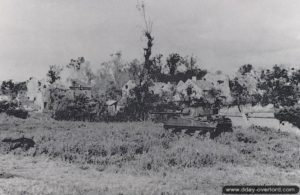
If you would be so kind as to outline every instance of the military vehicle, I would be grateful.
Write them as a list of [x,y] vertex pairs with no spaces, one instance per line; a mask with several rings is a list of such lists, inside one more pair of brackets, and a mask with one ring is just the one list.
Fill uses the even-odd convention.
[[163,116],[167,116],[166,118],[162,117],[163,126],[166,130],[170,130],[175,133],[183,131],[188,134],[193,134],[196,132],[203,134],[210,133],[210,138],[214,138],[224,132],[233,132],[232,126],[232,122],[230,118],[223,116],[219,114],[219,109],[215,107],[208,106],[203,105],[201,106],[185,106],[185,108],[180,111],[166,112],[152,112],[152,114]]

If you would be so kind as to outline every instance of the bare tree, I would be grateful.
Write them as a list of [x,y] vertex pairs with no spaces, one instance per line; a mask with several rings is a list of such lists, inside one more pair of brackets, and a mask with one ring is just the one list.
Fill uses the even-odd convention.
[[151,67],[151,62],[150,58],[152,53],[153,42],[154,38],[152,35],[152,29],[153,23],[148,17],[147,19],[146,10],[146,6],[144,2],[143,1],[140,3],[138,3],[137,7],[140,12],[141,12],[145,25],[144,31],[144,35],[147,40],[147,46],[148,47],[144,48],[144,54],[145,62],[144,66],[147,72],[149,72]]

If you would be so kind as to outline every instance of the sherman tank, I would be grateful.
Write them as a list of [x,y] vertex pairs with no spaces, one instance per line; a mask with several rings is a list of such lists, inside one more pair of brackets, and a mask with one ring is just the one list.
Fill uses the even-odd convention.
[[151,114],[157,114],[163,116],[168,116],[166,117],[161,117],[164,129],[172,131],[173,133],[184,132],[191,135],[195,133],[204,134],[209,133],[211,138],[214,138],[224,132],[231,132],[233,131],[231,119],[225,116],[219,114],[219,109],[215,108],[208,107],[202,106],[197,106],[195,107],[186,107],[180,111],[166,112],[154,112]]

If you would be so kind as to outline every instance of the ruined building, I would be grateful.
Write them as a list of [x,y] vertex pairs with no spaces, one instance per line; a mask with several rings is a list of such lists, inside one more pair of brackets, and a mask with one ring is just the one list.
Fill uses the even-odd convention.
[[19,90],[16,98],[18,101],[20,106],[29,111],[33,111],[42,112],[47,104],[48,100],[49,99],[47,95],[48,92],[47,87],[48,89],[47,83],[43,80],[39,80],[35,78],[31,77],[30,79],[26,81],[26,90]]

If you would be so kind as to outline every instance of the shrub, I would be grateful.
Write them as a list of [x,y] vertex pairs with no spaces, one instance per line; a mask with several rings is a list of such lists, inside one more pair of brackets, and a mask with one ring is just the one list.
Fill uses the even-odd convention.
[[55,109],[53,113],[52,117],[57,120],[63,120],[82,121],[96,121],[103,120],[105,117],[105,108],[104,103],[100,101],[87,98],[84,94],[80,94],[73,99],[66,97],[61,98],[59,101],[58,105]]
[[3,101],[1,102],[0,103],[0,113],[3,112],[4,112],[8,115],[13,116],[20,118],[25,119],[28,117],[28,111],[25,110],[18,107],[17,103],[14,101]]
[[10,109],[12,110],[7,110],[6,113],[11,116],[14,116],[19,118],[26,119],[28,116],[28,111],[21,109]]
[[0,101],[0,112],[5,112],[12,106],[10,102],[6,101],[2,101],[1,103]]
[[299,128],[300,128],[300,106],[297,106],[293,107],[286,107],[282,109],[278,110],[280,111],[275,112],[275,118],[276,118],[281,121],[279,122],[286,121],[287,121]]

